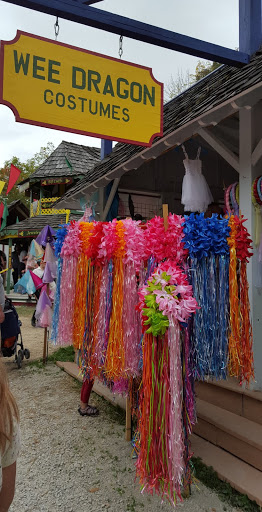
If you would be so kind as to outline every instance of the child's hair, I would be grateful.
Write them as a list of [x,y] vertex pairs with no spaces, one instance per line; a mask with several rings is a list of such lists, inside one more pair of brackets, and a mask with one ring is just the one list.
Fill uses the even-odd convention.
[[9,388],[6,370],[4,365],[0,357],[0,453],[4,453],[6,446],[7,442],[11,441],[13,433],[13,423],[14,419],[18,421],[19,417],[18,409],[14,398]]

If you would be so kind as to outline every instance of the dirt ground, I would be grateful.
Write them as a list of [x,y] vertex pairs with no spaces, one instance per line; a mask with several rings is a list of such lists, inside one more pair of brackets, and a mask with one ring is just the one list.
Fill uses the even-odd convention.
[[[80,396],[80,385],[51,362],[43,369],[36,364],[30,365],[28,361],[24,361],[22,369],[18,370],[11,359],[4,360],[8,370],[10,385],[19,405],[22,446],[17,465],[16,495],[9,512],[104,512],[170,512],[175,509],[166,501],[162,502],[161,497],[142,494],[136,476],[135,461],[132,455],[132,445],[125,441],[124,416],[95,393],[91,394],[91,403],[99,408],[101,414],[96,418],[80,417],[77,411]],[[192,495],[176,508],[185,512],[237,512],[234,508],[220,500],[217,495],[199,482],[196,486],[192,486]],[[17,308],[23,324],[22,331],[25,347],[31,351],[31,361],[42,357],[44,330],[33,328],[30,321],[33,312]],[[50,352],[56,349],[50,345]]]
[[[30,361],[39,359],[43,357],[44,335],[44,328],[35,328],[31,326],[31,319],[34,309],[33,307],[17,306],[16,309],[18,313],[19,318],[22,322],[21,330],[24,347],[30,350]],[[51,353],[57,349],[50,342],[48,345],[48,352]],[[22,364],[26,364],[26,360],[25,362]]]

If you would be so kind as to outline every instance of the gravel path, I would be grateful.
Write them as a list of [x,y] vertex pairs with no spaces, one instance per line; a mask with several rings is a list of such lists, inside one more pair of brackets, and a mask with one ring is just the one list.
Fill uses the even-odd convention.
[[[77,412],[79,400],[79,384],[50,362],[44,370],[26,364],[19,371],[10,360],[6,360],[11,387],[18,401],[21,417],[22,448],[18,463],[16,494],[9,512],[160,512],[170,512],[174,509],[166,502],[161,504],[161,498],[141,495],[139,485],[135,480],[135,468],[130,444],[124,440],[124,426],[109,405],[102,399],[93,393],[90,401],[100,408],[100,416],[96,418],[80,417]],[[209,512],[236,511],[233,508],[221,502],[217,496],[200,483],[197,488],[193,487],[191,497],[178,506],[178,510],[189,512],[205,511]],[[41,343],[38,330],[31,328],[35,335],[34,343],[36,347]]]
[[[17,307],[17,310],[22,323],[21,331],[22,333],[24,348],[28,348],[30,351],[30,360],[34,360],[39,359],[43,357],[44,333],[44,328],[35,328],[31,326],[31,317],[33,312],[33,308],[29,308],[28,316],[23,316],[19,314],[19,307]],[[51,353],[57,348],[52,345],[49,345],[49,353]]]

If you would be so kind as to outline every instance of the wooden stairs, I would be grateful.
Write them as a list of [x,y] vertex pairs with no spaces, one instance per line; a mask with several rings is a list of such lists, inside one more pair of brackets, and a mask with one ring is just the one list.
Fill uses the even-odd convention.
[[[242,390],[233,380],[228,382],[202,383],[196,383],[197,405],[198,420],[191,438],[194,455],[201,458],[207,466],[212,466],[222,480],[229,482],[231,486],[243,494],[247,494],[250,499],[255,501],[262,508],[262,392]],[[95,381],[93,390],[115,405],[126,408],[126,401],[121,397],[113,394],[99,382]],[[57,362],[56,364],[70,375],[82,382],[82,378],[76,363],[68,362]]]
[[222,382],[196,383],[197,407],[197,415],[198,419],[192,438],[192,446],[195,456],[200,456],[204,463],[214,468],[220,478],[229,482],[233,487],[253,500],[262,507],[262,392],[242,389],[232,378],[230,381]]
[[37,302],[34,296],[30,297],[32,298],[30,300],[28,294],[19,294],[12,291],[8,294],[7,293],[7,297],[11,299],[14,306],[20,306],[25,305],[30,307],[36,307],[36,304]]

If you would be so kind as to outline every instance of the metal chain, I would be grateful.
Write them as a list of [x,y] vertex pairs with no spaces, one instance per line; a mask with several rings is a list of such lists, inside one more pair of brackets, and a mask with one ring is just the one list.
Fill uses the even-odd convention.
[[54,25],[55,35],[55,36],[56,41],[59,34],[59,29],[60,29],[58,17],[57,15],[56,22]]
[[123,36],[121,35],[119,39],[119,57],[121,60],[123,53]]

